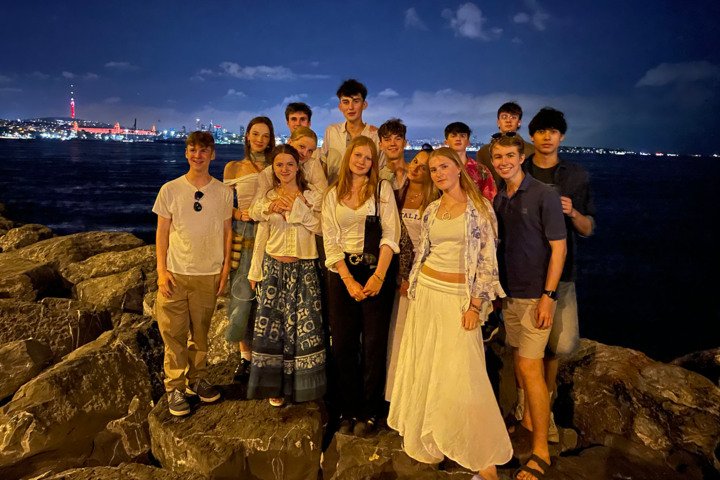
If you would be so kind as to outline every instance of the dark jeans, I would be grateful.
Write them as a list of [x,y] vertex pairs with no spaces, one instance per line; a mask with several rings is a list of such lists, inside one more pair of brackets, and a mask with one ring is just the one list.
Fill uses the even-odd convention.
[[[397,262],[394,257],[378,295],[357,303],[349,294],[338,273],[327,271],[328,297],[328,310],[335,377],[334,386],[339,390],[336,394],[338,401],[339,413],[345,417],[366,418],[370,416],[381,416],[384,410],[384,390],[386,371],[387,343],[390,320],[396,285]],[[352,265],[346,258],[346,263],[355,280],[363,286],[374,272],[367,265]]]

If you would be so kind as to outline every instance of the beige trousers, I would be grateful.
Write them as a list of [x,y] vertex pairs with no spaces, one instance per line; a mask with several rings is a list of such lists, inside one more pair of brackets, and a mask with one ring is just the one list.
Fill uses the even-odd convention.
[[207,367],[208,333],[216,302],[216,293],[219,286],[220,274],[195,276],[172,273],[177,283],[170,299],[159,293],[155,304],[158,326],[165,345],[164,354],[165,389],[169,392],[176,389],[184,392],[186,384],[191,384],[206,374]]

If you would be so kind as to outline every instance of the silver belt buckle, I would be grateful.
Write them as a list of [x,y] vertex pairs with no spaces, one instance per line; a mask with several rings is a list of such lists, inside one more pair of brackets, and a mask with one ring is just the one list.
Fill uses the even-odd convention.
[[353,265],[358,265],[362,263],[364,258],[363,254],[349,254],[349,262]]

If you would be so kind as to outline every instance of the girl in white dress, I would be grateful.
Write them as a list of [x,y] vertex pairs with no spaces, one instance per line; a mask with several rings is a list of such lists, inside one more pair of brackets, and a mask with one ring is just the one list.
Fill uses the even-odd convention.
[[491,205],[478,192],[453,149],[443,147],[431,153],[428,163],[432,180],[443,196],[429,205],[422,215],[421,242],[409,280],[408,296],[410,301],[391,398],[388,425],[403,435],[403,448],[408,455],[421,462],[438,463],[446,457],[475,472],[485,480],[498,480],[496,466],[508,462],[512,456],[512,446],[487,374],[480,326],[492,309],[491,300],[505,296],[499,282],[496,254],[497,222]]

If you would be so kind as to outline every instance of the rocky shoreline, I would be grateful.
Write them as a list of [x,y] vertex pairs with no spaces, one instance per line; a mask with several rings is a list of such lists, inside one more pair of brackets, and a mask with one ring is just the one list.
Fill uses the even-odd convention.
[[[331,433],[323,403],[290,405],[278,410],[261,401],[246,401],[241,387],[231,383],[234,358],[222,336],[227,321],[224,298],[219,299],[211,330],[211,379],[222,386],[225,396],[220,404],[200,406],[189,419],[170,418],[161,385],[163,345],[152,313],[156,292],[155,251],[132,234],[120,232],[87,232],[57,237],[44,225],[17,225],[5,216],[4,206],[0,203],[0,479],[303,479],[468,479],[473,475],[450,460],[438,466],[420,464],[403,454],[399,435],[384,429],[367,439]],[[548,479],[687,479],[720,478],[720,349],[691,354],[668,364],[656,362],[639,352],[583,339],[579,351],[562,362],[555,410],[562,437]],[[510,353],[500,337],[487,351],[487,362],[504,414],[509,412],[515,400]],[[529,454],[529,438],[521,433],[513,435],[516,459],[500,469],[501,478],[509,478],[520,460]]]

